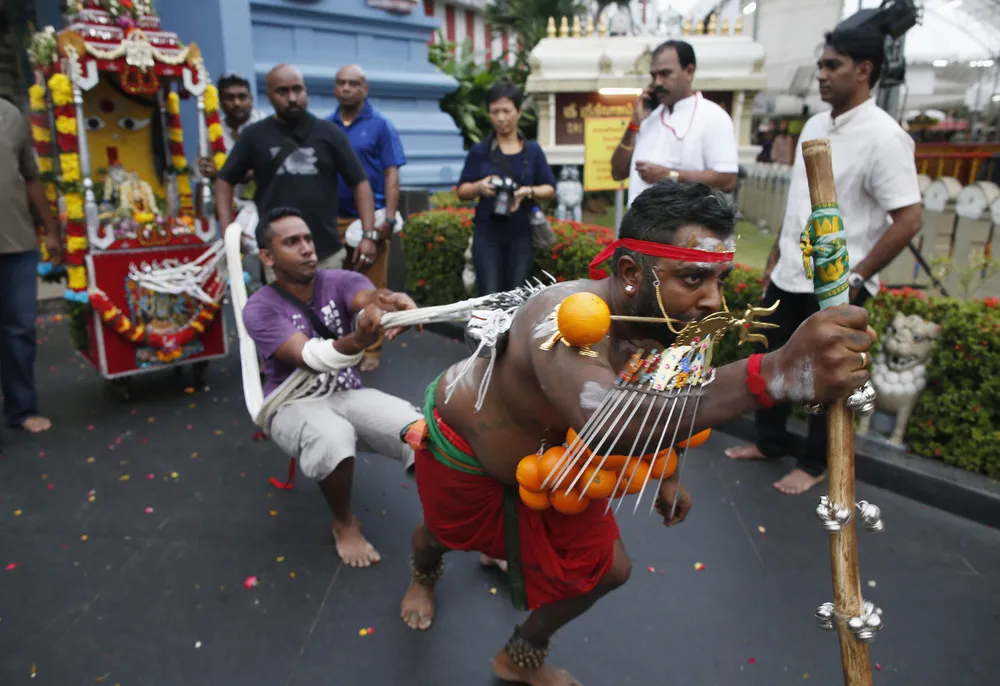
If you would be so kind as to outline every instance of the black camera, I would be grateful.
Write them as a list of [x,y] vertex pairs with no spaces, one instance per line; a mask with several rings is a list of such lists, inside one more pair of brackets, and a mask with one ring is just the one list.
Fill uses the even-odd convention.
[[518,184],[512,179],[508,177],[500,177],[494,176],[491,182],[496,192],[493,214],[502,217],[509,217],[514,203],[514,193],[518,188]]

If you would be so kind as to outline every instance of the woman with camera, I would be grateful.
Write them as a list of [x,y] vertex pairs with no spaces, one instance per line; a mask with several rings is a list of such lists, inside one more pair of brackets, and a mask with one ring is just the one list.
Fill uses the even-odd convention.
[[490,117],[494,130],[486,139],[470,148],[460,179],[457,191],[459,198],[466,201],[478,199],[474,219],[473,260],[479,294],[484,295],[513,289],[523,285],[533,272],[534,249],[532,235],[533,212],[538,212],[534,202],[554,198],[556,180],[538,143],[524,140],[517,131],[524,96],[518,87],[506,80],[495,84],[488,92],[487,99]]

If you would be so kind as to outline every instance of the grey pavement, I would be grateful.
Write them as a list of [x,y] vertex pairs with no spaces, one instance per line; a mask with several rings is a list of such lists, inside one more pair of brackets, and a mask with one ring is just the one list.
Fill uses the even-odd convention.
[[[107,393],[99,376],[71,352],[65,322],[48,321],[40,330],[39,391],[56,428],[38,437],[5,430],[0,464],[0,682],[3,686],[101,684],[170,686],[363,684],[433,686],[492,684],[491,659],[523,615],[512,608],[500,573],[479,568],[475,554],[449,555],[434,628],[414,634],[399,620],[398,603],[406,585],[409,536],[420,515],[415,489],[396,464],[373,454],[359,457],[354,504],[384,561],[373,569],[357,570],[340,566],[329,537],[329,516],[317,490],[300,477],[297,489],[277,492],[267,478],[284,475],[288,460],[269,441],[257,441],[242,400],[236,355],[210,366],[207,389],[187,392],[189,381],[168,371],[138,377],[127,403]],[[843,683],[836,635],[817,630],[812,612],[832,595],[827,537],[813,514],[819,491],[804,497],[779,496],[770,485],[788,465],[729,462],[721,452],[736,440],[717,432],[702,448],[692,451],[683,475],[695,505],[686,523],[668,530],[644,513],[618,517],[634,566],[630,582],[556,636],[550,662],[570,669],[585,684],[834,685]],[[885,628],[871,649],[876,684],[973,686],[994,683],[1000,670],[1000,533],[860,482],[857,493],[883,508],[886,533],[861,536],[860,551],[864,595],[884,609]],[[367,383],[419,403],[425,385],[449,363],[467,354],[463,345],[431,333],[412,333],[387,347],[382,368]]]

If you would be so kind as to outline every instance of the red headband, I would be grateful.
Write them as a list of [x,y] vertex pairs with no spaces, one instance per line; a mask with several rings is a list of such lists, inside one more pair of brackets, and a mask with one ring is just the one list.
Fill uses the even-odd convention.
[[607,277],[608,273],[598,266],[610,257],[618,247],[623,247],[649,256],[689,262],[702,262],[715,263],[732,261],[734,257],[734,252],[720,252],[686,248],[635,239],[617,239],[601,251],[590,264],[590,279],[599,280]]

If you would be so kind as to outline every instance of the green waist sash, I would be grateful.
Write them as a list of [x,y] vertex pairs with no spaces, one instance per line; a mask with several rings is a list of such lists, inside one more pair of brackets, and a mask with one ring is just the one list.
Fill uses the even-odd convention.
[[[435,407],[435,395],[441,376],[439,376],[426,388],[423,415],[427,426],[428,436],[427,447],[432,456],[442,465],[463,473],[492,478],[473,455],[468,454],[451,443],[441,430],[434,413]],[[518,487],[514,485],[504,485],[504,508],[505,542],[508,570],[508,578],[512,602],[517,610],[527,611],[526,591],[521,561],[517,504],[519,499]]]
[[467,453],[452,444],[441,430],[434,413],[435,407],[435,393],[441,378],[439,375],[426,389],[423,413],[428,432],[428,449],[436,460],[445,466],[464,473],[479,475],[487,475],[475,456]]

